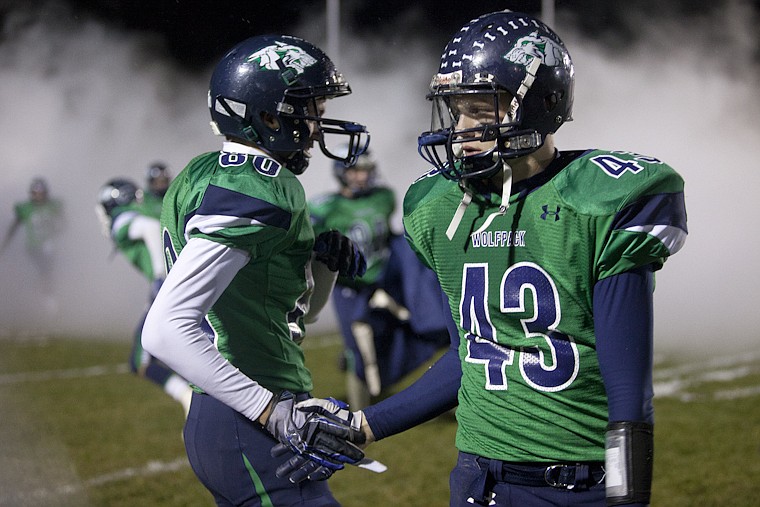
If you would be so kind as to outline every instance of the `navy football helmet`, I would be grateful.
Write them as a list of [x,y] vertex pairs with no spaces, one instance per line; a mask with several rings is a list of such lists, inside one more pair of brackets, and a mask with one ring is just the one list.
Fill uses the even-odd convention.
[[98,204],[109,217],[115,208],[127,205],[140,199],[143,191],[139,189],[136,184],[127,179],[121,178],[117,178],[109,181],[100,188],[98,195]]
[[[376,163],[370,151],[367,150],[356,157],[356,160],[351,164],[347,164],[339,160],[335,160],[333,164],[333,174],[339,182],[342,187],[349,189],[353,196],[358,196],[374,188],[376,179]],[[364,183],[359,187],[354,185],[347,179],[346,172],[349,170],[357,170],[367,172],[367,177]],[[348,153],[349,147],[344,145],[339,148],[338,154],[342,155]]]
[[[317,100],[344,96],[352,93],[349,85],[335,68],[334,63],[318,48],[300,37],[267,35],[251,37],[231,49],[216,66],[211,78],[208,103],[215,133],[257,144],[269,152],[286,155],[286,167],[298,175],[307,168],[309,155],[304,151],[310,144],[309,120],[317,126],[319,147],[326,156],[350,164],[365,150],[370,138],[364,126],[354,122],[324,118],[320,116]],[[345,157],[338,156],[325,143],[325,134],[335,134],[349,137],[340,139],[351,147]],[[264,121],[265,114],[275,117],[280,125],[273,128],[270,123]]]
[[[574,69],[569,53],[556,33],[541,21],[529,15],[506,10],[484,15],[467,23],[450,41],[444,49],[438,73],[433,77],[427,98],[433,102],[433,119],[430,131],[422,133],[418,140],[420,154],[450,179],[489,178],[502,168],[503,160],[527,155],[540,147],[548,134],[552,134],[566,121],[570,121],[573,101]],[[459,117],[458,105],[466,98],[477,98],[492,106],[487,118],[474,128],[456,130]],[[476,155],[464,156],[461,143],[474,140],[494,142],[494,149]]]
[[171,179],[171,174],[169,168],[164,162],[158,161],[154,161],[147,167],[146,174],[146,178],[147,188],[150,193],[162,198],[167,192]]

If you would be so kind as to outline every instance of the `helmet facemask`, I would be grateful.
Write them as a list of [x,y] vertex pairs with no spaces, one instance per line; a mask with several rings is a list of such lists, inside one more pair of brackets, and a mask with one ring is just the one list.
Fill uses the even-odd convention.
[[[286,90],[282,101],[277,104],[277,116],[280,121],[280,129],[290,129],[293,135],[293,143],[299,145],[300,149],[292,153],[288,159],[288,167],[297,174],[303,172],[308,164],[309,153],[304,152],[312,137],[308,122],[312,123],[318,145],[323,154],[329,158],[351,166],[355,163],[358,156],[365,152],[369,143],[369,134],[364,126],[355,122],[322,117],[324,101],[352,93],[349,87],[338,74],[339,84],[302,88],[290,88]],[[300,166],[303,164],[300,171],[290,166]]]
[[[484,76],[484,83],[468,84],[459,84],[440,74],[435,76],[431,85],[433,91],[426,97],[433,102],[431,130],[420,135],[418,144],[420,153],[425,160],[436,166],[446,178],[458,181],[469,179],[487,179],[497,174],[507,159],[517,158],[533,152],[543,144],[543,136],[534,129],[521,129],[523,109],[523,94],[514,96]],[[474,142],[493,143],[492,148],[476,154],[465,155],[462,144]],[[459,128],[460,118],[465,113],[474,126]],[[436,85],[437,80],[447,81],[447,85]]]

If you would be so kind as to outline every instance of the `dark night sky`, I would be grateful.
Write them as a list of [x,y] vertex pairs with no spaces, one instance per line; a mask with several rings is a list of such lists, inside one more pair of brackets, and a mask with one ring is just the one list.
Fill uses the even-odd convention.
[[[70,7],[65,15],[76,19],[95,18],[122,29],[155,33],[171,57],[187,68],[203,68],[234,44],[253,34],[277,32],[292,33],[293,27],[323,16],[326,0],[284,0],[274,1],[232,0],[6,0],[0,0],[0,17],[15,7],[34,11],[38,5],[54,3]],[[411,2],[407,0],[342,0],[341,5],[341,23],[344,31],[353,37],[371,36],[391,38],[400,32],[424,35],[435,47],[442,47],[451,35],[466,21],[483,13],[508,8],[539,15],[542,0],[470,0],[466,1],[422,0]],[[574,20],[589,38],[603,38],[613,48],[624,49],[636,35],[638,25],[652,17],[661,18],[670,17],[688,24],[690,17],[714,13],[721,8],[722,3],[708,0],[681,0],[664,2],[656,0],[555,0],[557,18]],[[759,10],[760,0],[747,0]]]

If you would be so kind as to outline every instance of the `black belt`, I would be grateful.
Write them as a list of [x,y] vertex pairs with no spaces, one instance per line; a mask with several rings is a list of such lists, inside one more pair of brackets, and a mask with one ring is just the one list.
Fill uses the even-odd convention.
[[599,483],[604,479],[605,473],[602,463],[587,463],[540,465],[520,465],[507,463],[492,459],[491,462],[497,461],[498,465],[489,467],[489,471],[497,482],[504,482],[512,484],[536,487],[546,486],[563,489],[588,488]]
[[481,468],[481,473],[468,488],[469,496],[477,502],[485,502],[495,483],[506,483],[516,485],[534,487],[550,487],[571,490],[587,490],[593,486],[600,483],[604,480],[605,473],[602,462],[598,462],[567,464],[541,464],[513,463],[481,457],[475,458]]

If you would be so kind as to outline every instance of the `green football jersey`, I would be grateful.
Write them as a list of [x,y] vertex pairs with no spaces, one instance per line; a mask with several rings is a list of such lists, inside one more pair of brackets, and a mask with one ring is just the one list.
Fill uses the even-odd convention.
[[312,377],[305,365],[303,351],[300,345],[305,333],[303,319],[311,289],[310,262],[314,238],[303,187],[293,173],[258,150],[251,149],[251,153],[224,151],[207,153],[194,158],[172,183],[164,198],[161,218],[168,269],[191,238],[202,238],[248,252],[251,258],[248,264],[240,270],[210,310],[203,326],[221,354],[246,375],[272,391],[306,392],[312,390]]
[[499,195],[475,195],[451,241],[445,233],[464,194],[458,185],[434,171],[414,182],[404,200],[404,223],[410,242],[422,260],[436,271],[459,328],[462,377],[459,395],[457,446],[460,451],[511,462],[553,462],[604,461],[604,432],[608,421],[607,400],[596,353],[593,307],[593,286],[598,280],[651,263],[657,268],[682,245],[686,234],[683,181],[673,169],[656,159],[629,153],[592,150],[585,152],[565,152],[542,174],[515,185],[508,209],[499,215]]
[[117,250],[139,271],[151,282],[157,277],[153,268],[151,255],[145,243],[142,239],[131,239],[129,236],[129,229],[134,219],[141,216],[145,216],[158,219],[146,212],[142,205],[136,204],[131,204],[113,210],[112,214],[111,237]]
[[395,195],[391,189],[384,187],[378,187],[365,194],[354,198],[347,198],[338,193],[332,194],[314,200],[309,204],[315,234],[334,229],[339,231],[348,237],[363,251],[367,264],[367,271],[363,276],[352,282],[340,279],[340,284],[363,285],[370,285],[376,282],[380,276],[390,255],[389,244],[391,231],[390,224],[391,217],[395,209]]
[[26,232],[26,244],[28,248],[33,250],[41,248],[48,241],[55,237],[59,232],[62,205],[60,201],[55,199],[50,199],[44,202],[40,202],[28,201],[16,204],[14,209],[17,220],[23,224]]

